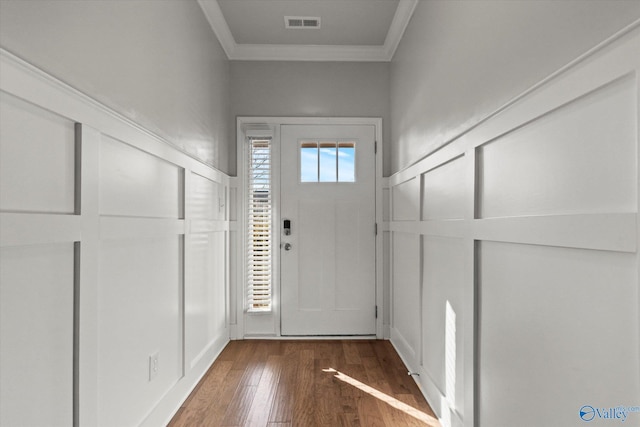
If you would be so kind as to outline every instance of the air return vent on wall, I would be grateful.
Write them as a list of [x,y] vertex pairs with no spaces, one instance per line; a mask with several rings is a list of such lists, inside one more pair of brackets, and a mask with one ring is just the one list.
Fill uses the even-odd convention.
[[321,17],[312,17],[290,16],[284,16],[286,29],[316,29],[320,28],[321,24]]

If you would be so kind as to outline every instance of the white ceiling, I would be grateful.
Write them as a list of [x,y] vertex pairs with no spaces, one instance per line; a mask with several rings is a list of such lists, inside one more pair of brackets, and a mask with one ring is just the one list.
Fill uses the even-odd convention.
[[[293,60],[316,61],[390,61],[414,10],[418,0],[197,0],[230,60]],[[321,17],[321,29],[285,29],[285,16]]]

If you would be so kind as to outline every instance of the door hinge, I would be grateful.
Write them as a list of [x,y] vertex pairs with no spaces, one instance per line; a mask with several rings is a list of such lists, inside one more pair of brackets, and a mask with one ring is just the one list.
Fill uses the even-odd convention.
[[375,223],[374,228],[374,233],[377,237],[378,233],[378,225],[379,224]]
[[377,153],[378,144],[377,141],[374,141],[374,154],[378,154]]
[[378,316],[378,307],[376,304],[375,309],[375,317],[377,320]]

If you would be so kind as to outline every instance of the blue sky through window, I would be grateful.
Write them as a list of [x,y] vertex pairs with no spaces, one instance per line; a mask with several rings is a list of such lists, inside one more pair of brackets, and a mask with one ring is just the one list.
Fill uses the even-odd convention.
[[336,172],[337,174],[337,147],[334,142],[332,146],[326,146],[331,144],[322,143],[319,152],[320,159],[319,182],[337,182]]
[[355,182],[355,145],[352,144],[352,146],[339,146],[338,151],[338,182]]
[[307,147],[303,146],[300,153],[301,157],[301,182],[318,182],[318,151],[317,146],[313,147]]
[[300,149],[300,178],[301,182],[355,182],[355,142],[323,142],[302,142]]

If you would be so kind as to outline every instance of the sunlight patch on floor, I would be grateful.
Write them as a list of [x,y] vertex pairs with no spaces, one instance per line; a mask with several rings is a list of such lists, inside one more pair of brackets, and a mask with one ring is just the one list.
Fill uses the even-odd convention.
[[361,390],[362,391],[415,418],[425,423],[429,427],[441,427],[439,421],[435,418],[401,401],[361,382],[347,375],[332,368],[323,369],[323,372],[331,373],[335,373],[334,377]]

